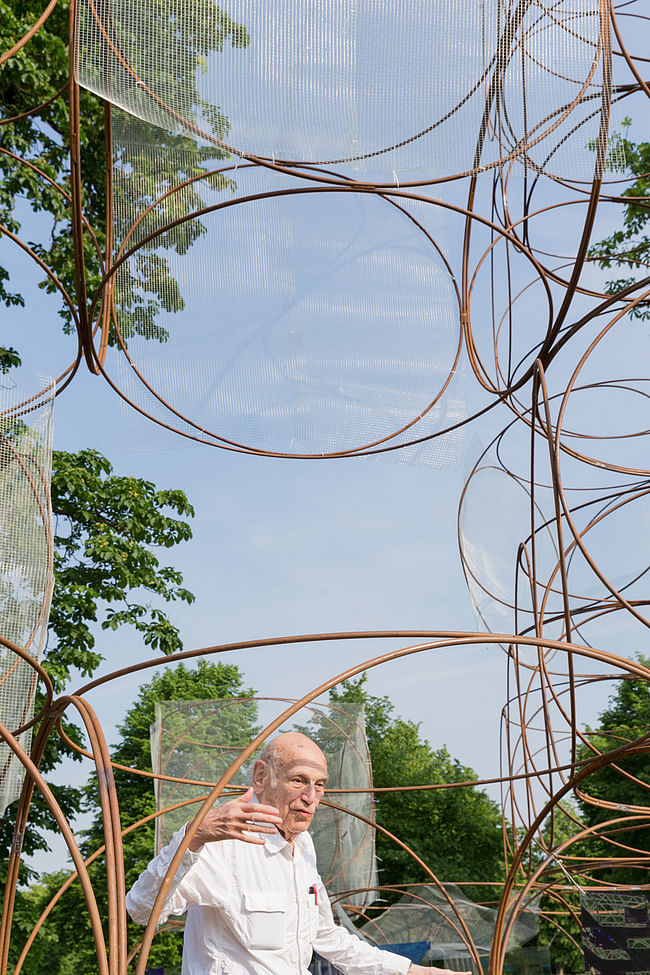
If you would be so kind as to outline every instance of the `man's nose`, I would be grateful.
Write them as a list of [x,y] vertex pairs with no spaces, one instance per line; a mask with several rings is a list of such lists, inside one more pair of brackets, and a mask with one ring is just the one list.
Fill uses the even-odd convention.
[[316,796],[316,786],[312,784],[304,786],[301,795],[310,801],[310,802],[314,800]]

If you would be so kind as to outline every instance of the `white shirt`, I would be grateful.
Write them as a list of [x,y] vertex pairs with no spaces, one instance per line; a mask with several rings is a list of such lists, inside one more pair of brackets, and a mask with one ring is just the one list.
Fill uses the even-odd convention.
[[[184,939],[182,975],[304,975],[311,960],[313,948],[348,975],[405,975],[410,965],[409,959],[369,945],[334,922],[330,903],[317,869],[314,845],[307,831],[297,836],[293,848],[279,833],[266,835],[264,846],[233,840],[206,843],[195,853],[186,851],[160,916],[161,923],[171,915],[187,912]],[[163,877],[184,835],[184,826],[143,872],[127,896],[126,907],[135,922],[146,924]]]

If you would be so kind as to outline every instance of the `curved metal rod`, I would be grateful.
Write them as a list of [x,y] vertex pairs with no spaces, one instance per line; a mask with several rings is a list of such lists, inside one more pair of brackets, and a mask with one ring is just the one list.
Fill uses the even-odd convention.
[[[13,975],[19,975],[29,951],[47,918],[66,891],[78,878],[78,872],[74,870],[52,897],[44,909],[29,935],[18,959]],[[123,838],[142,826],[145,825],[168,812],[194,804],[200,801],[200,797],[183,801],[155,812],[121,830],[121,837]],[[101,845],[88,857],[83,861],[86,869],[101,856],[103,855],[106,849],[105,845]]]
[[[555,795],[545,805],[527,831],[514,857],[504,885],[504,891],[498,910],[493,947],[488,970],[489,975],[494,975],[502,970],[505,947],[520,904],[533,880],[544,868],[546,864],[541,865],[526,884],[512,905],[509,900],[524,854],[547,815],[560,799],[594,772],[630,752],[630,746],[626,744],[620,748],[594,758],[561,787]],[[571,838],[559,847],[560,851],[577,838]],[[593,833],[598,827],[591,827],[584,833]],[[641,740],[650,741],[650,733]]]
[[12,48],[0,55],[0,66],[21,50],[35,35],[47,20],[57,4],[58,0],[49,0],[45,10],[29,30],[25,33],[21,39],[14,44]]
[[[109,975],[102,925],[91,882],[78,846],[66,818],[53,794],[35,764],[8,729],[0,721],[0,737],[11,749],[25,767],[28,774],[41,793],[54,817],[65,841],[80,878],[90,918],[95,941],[98,966],[98,975]],[[6,932],[5,952],[8,951],[9,928]]]
[[76,54],[74,41],[76,18],[76,0],[70,0],[69,33],[69,110],[71,213],[71,225],[76,281],[77,326],[87,366],[92,373],[97,373],[92,351],[92,328],[88,310],[83,228],[82,166],[80,137],[81,121],[79,99],[79,91],[74,72]]
[[121,825],[114,778],[107,744],[95,712],[83,698],[74,697],[60,698],[57,704],[62,706],[71,703],[79,712],[91,742],[93,759],[95,763],[105,839],[107,883],[109,949],[108,963],[110,975],[122,975],[126,969],[126,918],[124,864],[121,840]]

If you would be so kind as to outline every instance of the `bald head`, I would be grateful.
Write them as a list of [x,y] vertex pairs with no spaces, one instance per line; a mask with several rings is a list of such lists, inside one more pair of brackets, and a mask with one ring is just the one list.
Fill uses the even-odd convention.
[[314,763],[322,769],[327,770],[327,766],[325,757],[319,746],[304,734],[297,732],[289,732],[280,735],[270,741],[261,755],[260,760],[270,763],[275,770],[298,761],[304,761]]
[[283,822],[280,831],[291,843],[299,833],[308,829],[324,791],[327,779],[327,766],[325,756],[315,742],[299,732],[290,732],[278,736],[269,743],[254,767],[253,782],[258,799],[261,803],[276,807]]

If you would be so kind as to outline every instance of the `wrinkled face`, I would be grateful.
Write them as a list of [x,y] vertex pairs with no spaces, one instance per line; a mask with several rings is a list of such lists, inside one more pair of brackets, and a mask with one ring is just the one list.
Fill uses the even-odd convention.
[[257,762],[255,780],[257,797],[260,803],[277,807],[282,824],[279,828],[283,836],[290,842],[300,833],[308,829],[324,792],[327,780],[327,769],[324,757],[316,745],[310,749],[306,748],[286,750],[272,768],[265,762]]

